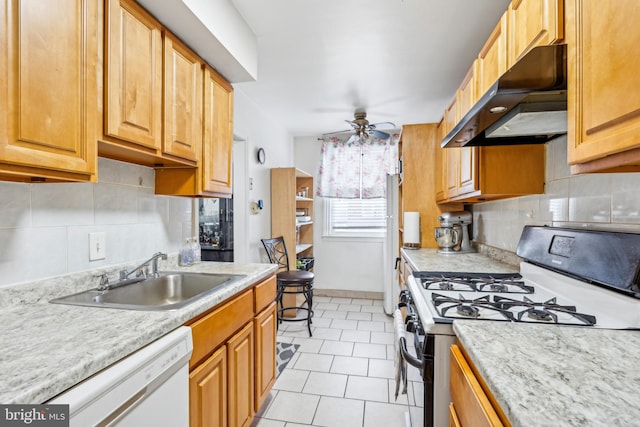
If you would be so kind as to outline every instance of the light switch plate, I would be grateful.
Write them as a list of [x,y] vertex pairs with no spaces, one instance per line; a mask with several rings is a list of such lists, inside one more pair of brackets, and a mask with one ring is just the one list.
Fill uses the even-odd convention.
[[89,234],[89,260],[92,261],[101,260],[106,258],[106,232],[94,232]]

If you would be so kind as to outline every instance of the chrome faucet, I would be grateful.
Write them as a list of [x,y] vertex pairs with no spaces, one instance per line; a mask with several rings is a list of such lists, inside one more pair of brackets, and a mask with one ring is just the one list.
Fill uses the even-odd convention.
[[[129,280],[135,281],[139,281],[143,280],[149,276],[154,278],[159,277],[158,268],[158,259],[161,258],[164,260],[167,260],[167,254],[165,253],[159,252],[154,254],[151,258],[141,264],[129,272],[125,269],[120,271],[120,280],[121,282]],[[136,272],[136,278],[142,277],[142,279],[138,280],[128,278],[132,273]],[[151,273],[149,274],[142,268],[147,267],[151,266]]]

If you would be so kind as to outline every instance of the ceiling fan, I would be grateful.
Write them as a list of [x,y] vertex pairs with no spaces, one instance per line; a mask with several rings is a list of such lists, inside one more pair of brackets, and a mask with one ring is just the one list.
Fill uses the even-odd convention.
[[353,131],[353,134],[346,143],[350,143],[357,139],[361,140],[365,140],[372,136],[384,140],[389,139],[391,135],[389,133],[381,131],[377,129],[380,125],[391,129],[395,128],[395,124],[391,122],[370,123],[366,118],[366,112],[362,111],[356,110],[354,114],[354,120],[344,120],[353,128],[340,131],[324,134],[323,137]]

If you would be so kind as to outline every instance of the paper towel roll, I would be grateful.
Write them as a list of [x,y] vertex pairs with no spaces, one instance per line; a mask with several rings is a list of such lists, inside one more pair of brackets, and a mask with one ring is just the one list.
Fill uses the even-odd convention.
[[403,235],[403,244],[420,244],[420,212],[404,212],[403,228],[404,226]]

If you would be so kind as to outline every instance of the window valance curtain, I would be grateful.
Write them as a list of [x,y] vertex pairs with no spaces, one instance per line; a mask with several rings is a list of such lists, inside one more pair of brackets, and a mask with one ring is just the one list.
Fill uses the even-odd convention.
[[370,136],[366,139],[351,138],[352,132],[323,138],[321,164],[318,179],[317,195],[323,197],[346,198],[378,198],[385,197],[386,185],[386,174],[392,174],[397,173],[399,131],[393,131],[390,138],[383,140]]

